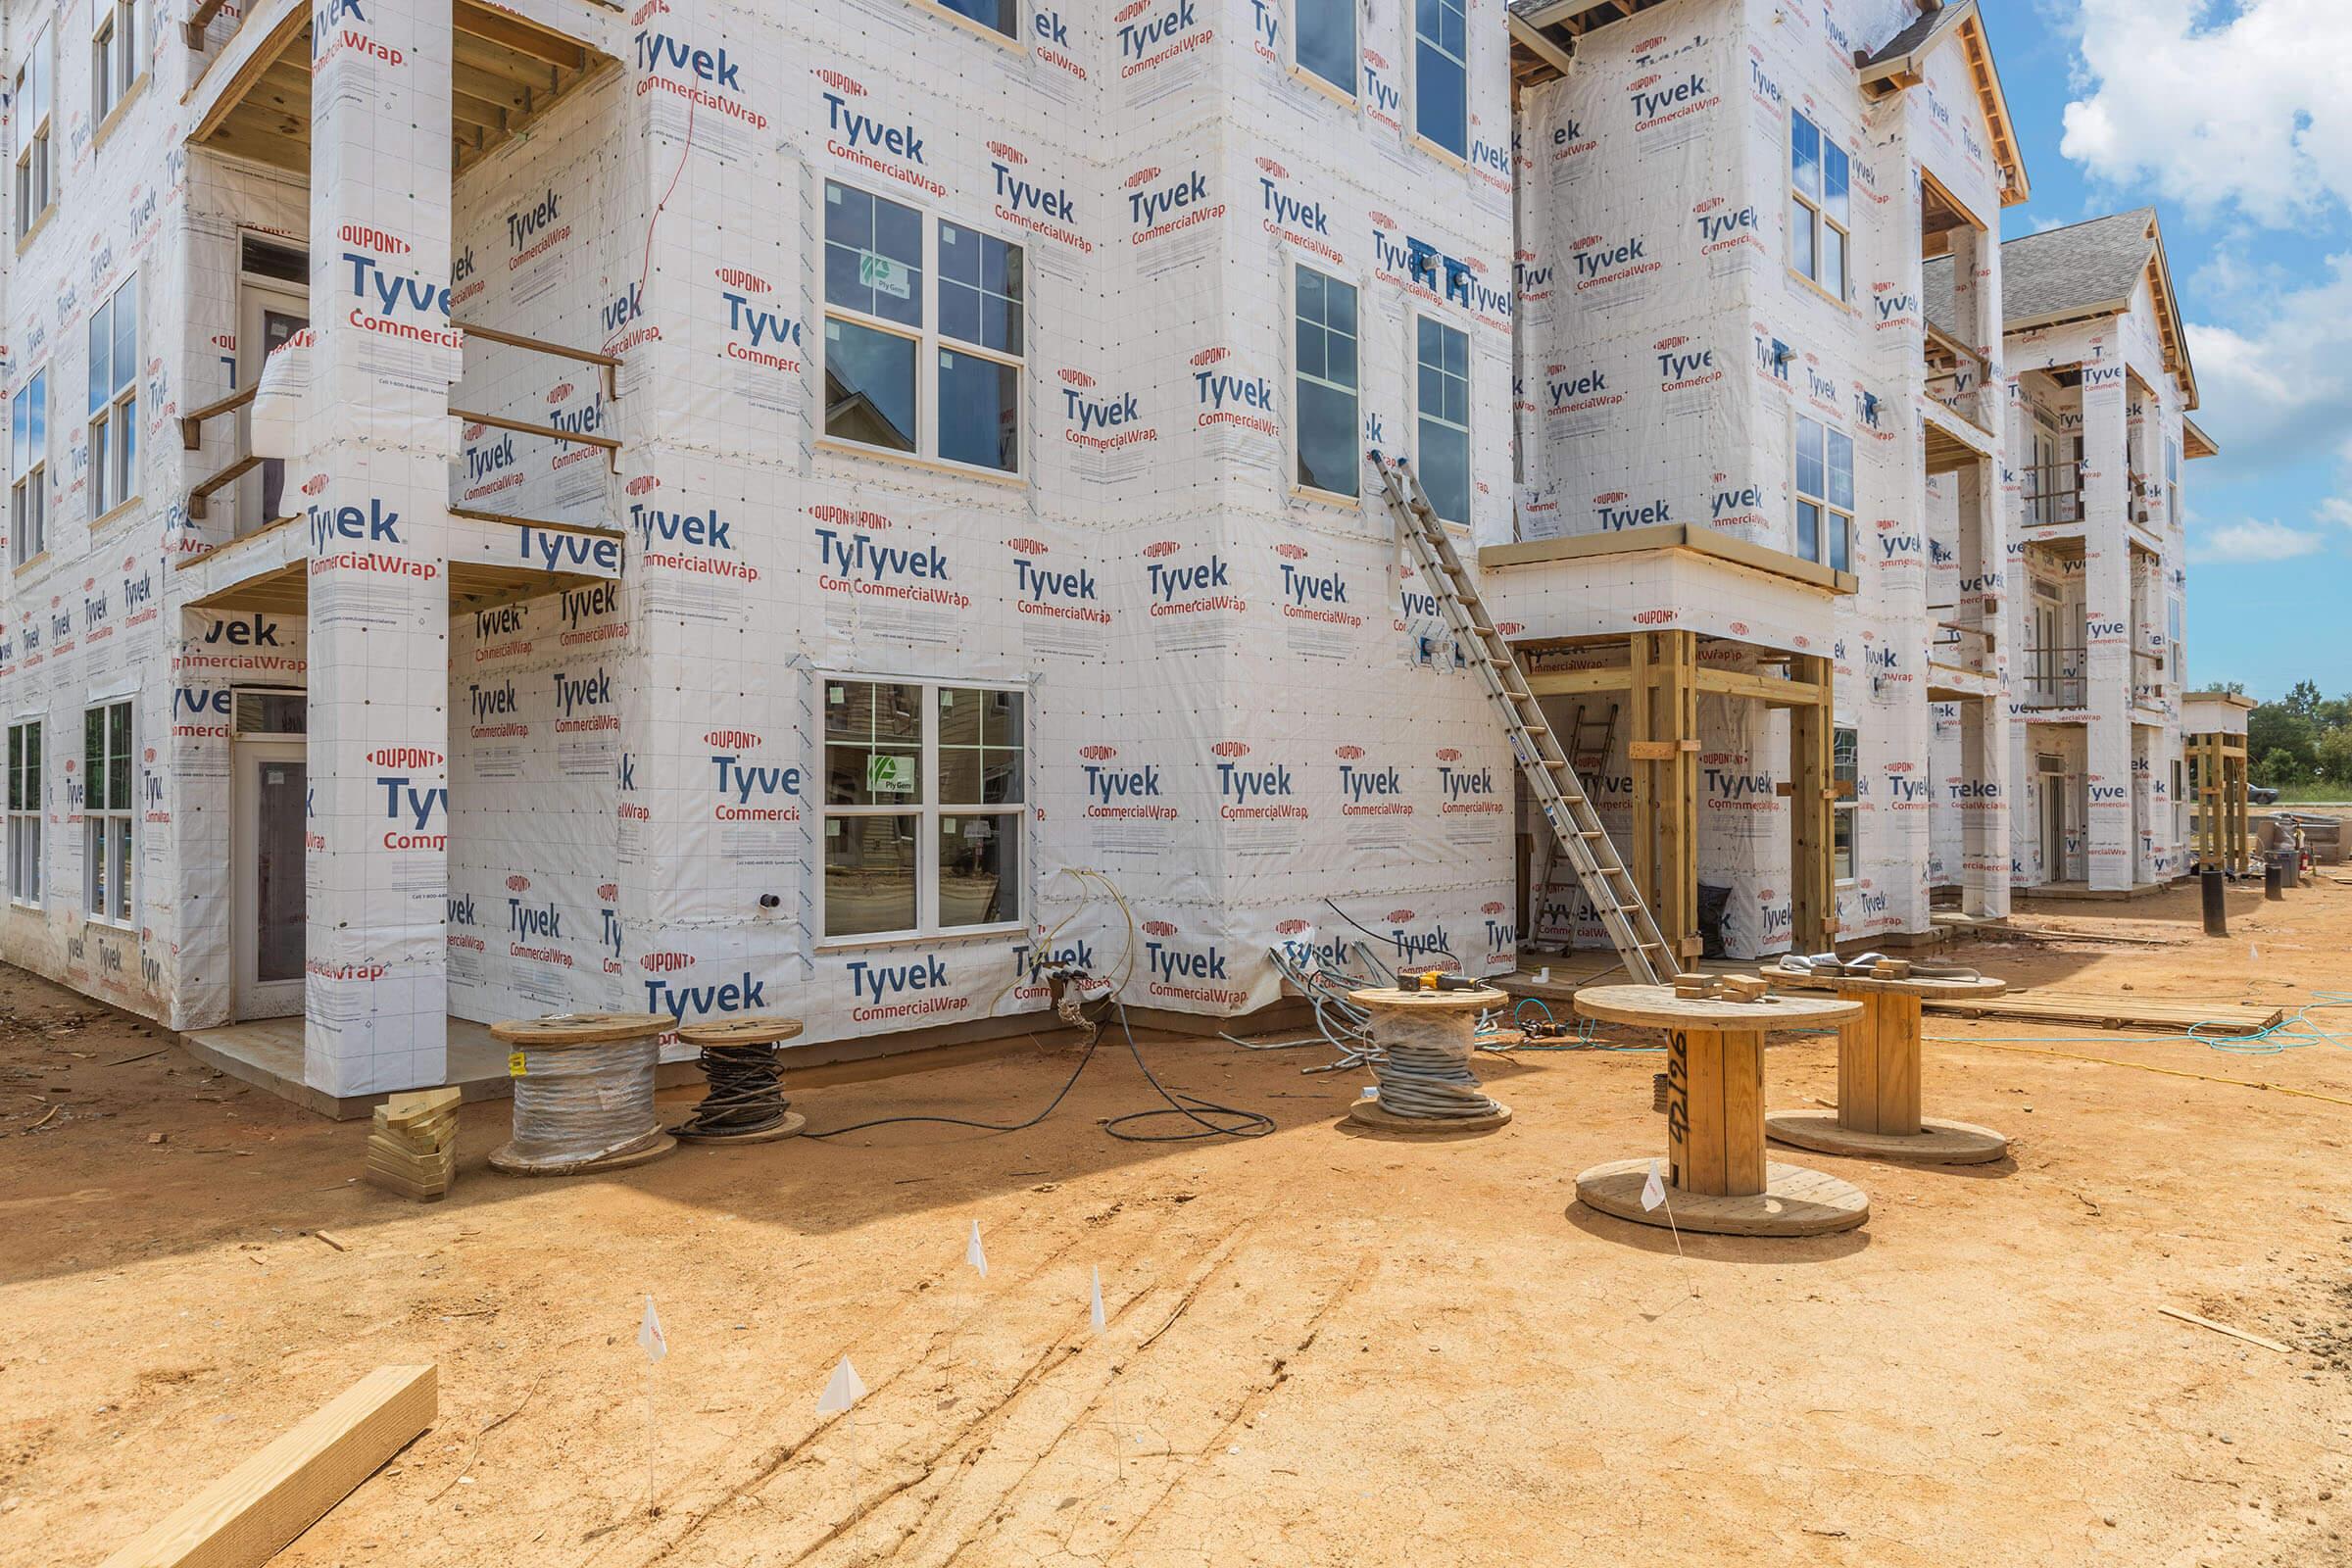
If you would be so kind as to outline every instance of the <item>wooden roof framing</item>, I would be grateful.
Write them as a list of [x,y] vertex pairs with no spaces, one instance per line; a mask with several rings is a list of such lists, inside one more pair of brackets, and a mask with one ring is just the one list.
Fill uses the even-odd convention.
[[[452,119],[453,174],[476,164],[608,64],[612,58],[574,38],[473,0],[456,0],[453,6]],[[190,137],[190,143],[306,174],[310,169],[312,35],[308,13],[291,12],[240,72]]]

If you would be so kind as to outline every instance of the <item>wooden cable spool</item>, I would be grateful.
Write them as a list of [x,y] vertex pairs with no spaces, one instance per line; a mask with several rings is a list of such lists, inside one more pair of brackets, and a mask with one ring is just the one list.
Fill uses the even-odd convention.
[[676,1147],[656,1116],[654,1093],[660,1035],[673,1024],[669,1015],[594,1012],[503,1022],[492,1026],[492,1036],[510,1047],[509,1068],[514,1094],[514,1138],[488,1156],[492,1167],[514,1174],[560,1175],[623,1168],[660,1157]]

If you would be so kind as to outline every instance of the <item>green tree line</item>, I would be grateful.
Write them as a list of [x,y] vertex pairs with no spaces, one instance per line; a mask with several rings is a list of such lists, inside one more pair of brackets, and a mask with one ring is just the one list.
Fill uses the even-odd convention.
[[[2261,703],[2248,716],[2248,752],[2253,783],[2288,790],[2322,785],[2352,790],[2352,695],[2326,700],[2313,680],[2298,681],[2282,700]],[[2224,689],[2242,694],[2242,683],[2231,683]]]

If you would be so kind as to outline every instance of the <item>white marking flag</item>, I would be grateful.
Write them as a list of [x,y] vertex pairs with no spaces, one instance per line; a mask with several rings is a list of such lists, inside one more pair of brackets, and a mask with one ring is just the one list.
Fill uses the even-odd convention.
[[979,1227],[975,1218],[972,1222],[967,1245],[965,1262],[976,1269],[982,1278],[987,1278],[988,1264]]
[[1641,1193],[1641,1201],[1644,1211],[1653,1211],[1665,1200],[1666,1193],[1662,1179],[1660,1162],[1654,1158],[1649,1165],[1646,1179]]
[[647,1295],[645,1298],[645,1308],[637,1339],[650,1363],[657,1363],[665,1357],[668,1348],[665,1334],[651,1297]]
[[817,1411],[820,1415],[848,1411],[867,1391],[846,1353],[834,1371],[820,1396]]
[[1099,1334],[1106,1327],[1106,1316],[1102,1290],[1099,1264],[1093,1268],[1093,1278],[1090,1316],[1093,1331]]

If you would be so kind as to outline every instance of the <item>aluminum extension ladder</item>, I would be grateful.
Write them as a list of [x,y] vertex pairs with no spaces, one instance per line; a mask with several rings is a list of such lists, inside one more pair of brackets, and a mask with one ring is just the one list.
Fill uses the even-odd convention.
[[1403,540],[1458,639],[1476,654],[1472,659],[1500,716],[1522,776],[1629,973],[1638,984],[1660,984],[1682,970],[1561,748],[1507,642],[1493,625],[1473,581],[1408,462],[1387,460],[1376,449],[1368,455],[1381,479]]

